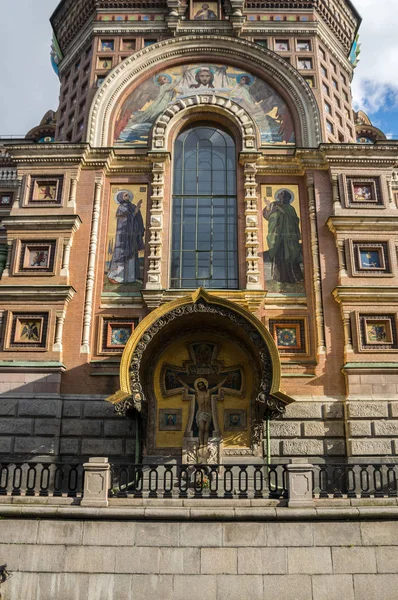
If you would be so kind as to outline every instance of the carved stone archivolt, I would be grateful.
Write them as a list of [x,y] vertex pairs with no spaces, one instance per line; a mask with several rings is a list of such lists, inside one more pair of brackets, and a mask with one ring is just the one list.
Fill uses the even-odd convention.
[[257,70],[260,76],[281,92],[296,115],[298,120],[296,131],[299,144],[304,147],[316,147],[321,141],[321,132],[319,111],[314,95],[304,79],[293,66],[273,52],[245,40],[215,35],[191,35],[182,37],[169,38],[138,51],[112,70],[96,94],[90,112],[87,140],[94,147],[108,146],[111,142],[112,122],[117,106],[133,83],[152,74],[154,69],[180,61],[199,58],[203,61],[211,48],[212,56],[226,63],[238,61],[243,69]]
[[214,94],[204,93],[194,95],[176,101],[167,108],[157,119],[152,130],[152,151],[157,151],[166,149],[168,145],[168,136],[174,125],[177,117],[180,118],[184,116],[194,108],[200,106],[202,115],[207,112],[224,114],[227,118],[233,121],[240,131],[243,151],[248,151],[252,152],[257,149],[259,136],[256,125],[246,110],[232,100]]
[[116,411],[122,414],[126,414],[127,410],[134,408],[141,413],[146,399],[145,394],[140,381],[140,370],[143,354],[158,332],[172,321],[186,315],[198,313],[211,313],[230,320],[238,327],[242,329],[258,350],[261,362],[261,378],[260,387],[266,394],[270,393],[273,375],[272,361],[268,347],[256,329],[241,316],[229,308],[208,304],[204,299],[200,299],[196,302],[167,312],[162,318],[157,321],[146,331],[138,345],[133,355],[131,363],[131,384],[132,396],[115,405]]
[[114,405],[118,413],[125,414],[127,410],[133,408],[141,412],[146,399],[141,381],[140,370],[144,353],[153,340],[169,325],[173,322],[188,316],[197,316],[200,324],[200,315],[215,315],[221,319],[225,319],[232,324],[255,350],[260,366],[261,374],[258,387],[260,391],[278,399],[287,404],[293,400],[280,391],[281,368],[279,355],[273,339],[269,332],[259,320],[249,311],[231,301],[210,294],[201,288],[194,293],[161,306],[149,314],[134,331],[126,346],[122,357],[120,369],[120,390],[106,399]]

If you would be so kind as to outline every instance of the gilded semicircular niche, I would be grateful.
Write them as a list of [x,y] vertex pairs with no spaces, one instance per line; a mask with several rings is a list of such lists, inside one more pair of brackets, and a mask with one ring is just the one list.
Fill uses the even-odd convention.
[[147,146],[152,125],[159,116],[175,101],[197,94],[215,94],[235,102],[247,111],[256,123],[260,132],[262,145],[295,145],[295,135],[293,119],[286,102],[269,84],[249,72],[235,67],[218,64],[197,64],[179,65],[162,71],[140,83],[127,98],[122,105],[117,115],[114,133],[114,143],[119,146],[140,147]]

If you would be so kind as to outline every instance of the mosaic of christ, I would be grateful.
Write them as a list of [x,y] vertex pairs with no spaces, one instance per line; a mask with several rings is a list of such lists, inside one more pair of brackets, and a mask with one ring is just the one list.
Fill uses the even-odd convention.
[[174,101],[198,93],[213,93],[232,100],[242,106],[256,122],[261,134],[261,144],[295,144],[295,138],[293,120],[287,105],[278,93],[265,82],[249,73],[230,66],[209,64],[196,64],[179,66],[164,71],[145,81],[126,99],[117,116],[114,139],[117,144],[126,144],[134,146],[146,146],[152,125],[156,119]]

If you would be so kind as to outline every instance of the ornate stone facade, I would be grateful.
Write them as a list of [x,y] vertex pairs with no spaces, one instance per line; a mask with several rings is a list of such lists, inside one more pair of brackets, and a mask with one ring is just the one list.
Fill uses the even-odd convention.
[[[175,374],[191,389],[194,384],[187,347],[198,338],[205,347],[213,334],[227,349],[229,339],[239,360],[226,354],[219,360],[232,369],[211,414],[209,462],[235,460],[237,456],[261,462],[269,451],[276,462],[301,455],[316,460],[383,460],[398,454],[398,145],[374,127],[363,112],[353,113],[350,93],[359,16],[350,1],[213,2],[209,13],[189,2],[63,0],[51,19],[58,42],[57,58],[61,89],[60,106],[22,140],[4,140],[0,149],[0,459],[74,459],[101,454],[116,460],[163,459],[192,461],[198,454],[197,407],[191,398],[189,414],[174,380],[161,390],[157,363],[165,350],[174,348],[183,369]],[[198,366],[210,387],[218,385],[213,357]]]

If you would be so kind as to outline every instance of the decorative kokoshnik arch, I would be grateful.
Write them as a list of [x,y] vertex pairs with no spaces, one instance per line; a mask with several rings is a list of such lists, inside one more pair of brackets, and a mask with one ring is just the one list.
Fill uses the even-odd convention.
[[[128,89],[138,80],[145,81],[155,73],[177,64],[195,63],[202,64],[206,62],[230,65],[238,64],[240,69],[246,69],[250,72],[256,71],[257,76],[267,85],[271,85],[287,104],[294,117],[297,144],[308,148],[316,146],[321,142],[321,134],[319,110],[314,96],[310,88],[301,75],[288,63],[276,54],[255,44],[241,39],[216,36],[199,35],[168,39],[152,45],[134,54],[113,69],[97,92],[92,104],[87,135],[87,141],[94,147],[113,145],[112,130],[116,110],[125,99]],[[198,95],[202,96],[203,88],[199,88]],[[160,115],[153,115],[155,120]]]
[[281,408],[294,400],[280,390],[281,368],[279,354],[272,336],[260,321],[249,311],[235,303],[220,297],[208,293],[200,287],[195,293],[165,304],[151,312],[136,328],[127,343],[122,356],[120,367],[120,389],[106,400],[114,405],[117,412],[124,415],[130,408],[142,412],[147,401],[146,392],[143,385],[144,373],[142,373],[142,366],[146,351],[155,344],[157,339],[173,322],[177,325],[188,317],[191,325],[195,322],[200,326],[205,315],[212,315],[218,319],[220,323],[232,324],[238,335],[246,339],[248,344],[253,350],[260,368],[258,389],[256,393],[257,415],[261,419],[261,406],[263,411]]

